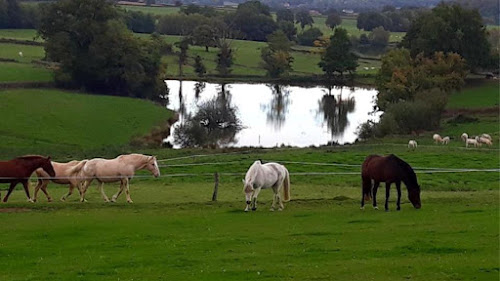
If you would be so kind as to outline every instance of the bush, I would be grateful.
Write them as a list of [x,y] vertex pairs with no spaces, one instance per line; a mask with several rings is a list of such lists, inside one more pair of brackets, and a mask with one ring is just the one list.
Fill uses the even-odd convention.
[[300,45],[310,46],[314,46],[314,41],[316,40],[324,34],[317,28],[315,28],[313,27],[306,30],[298,35],[298,41]]

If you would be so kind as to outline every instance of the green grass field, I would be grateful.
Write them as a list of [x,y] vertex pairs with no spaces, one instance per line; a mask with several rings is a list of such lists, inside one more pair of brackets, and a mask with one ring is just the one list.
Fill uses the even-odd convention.
[[498,81],[491,81],[486,83],[479,88],[474,85],[469,86],[465,87],[463,91],[459,92],[452,95],[446,107],[452,109],[457,108],[473,108],[494,107],[498,107],[500,99],[500,85]]
[[18,82],[41,81],[53,81],[53,76],[52,71],[44,67],[38,66],[32,64],[16,63],[0,63],[0,82]]
[[40,42],[44,40],[40,37],[36,38],[37,34],[36,30],[34,29],[0,29],[0,38],[12,39],[25,40],[32,40]]
[[[135,204],[126,205],[123,195],[116,204],[104,203],[93,186],[88,192],[88,203],[77,203],[75,194],[68,202],[46,203],[42,194],[37,204],[27,204],[22,190],[16,190],[8,203],[0,206],[0,219],[5,230],[0,233],[1,263],[0,273],[5,280],[111,280],[363,280],[494,280],[498,275],[498,245],[499,211],[497,173],[418,174],[422,190],[422,209],[416,210],[409,204],[404,189],[402,211],[396,212],[394,199],[390,201],[391,212],[376,211],[369,207],[359,211],[359,175],[333,176],[294,176],[293,172],[335,170],[339,167],[288,165],[291,175],[292,199],[282,212],[269,212],[271,193],[268,189],[261,192],[258,212],[244,213],[244,197],[242,193],[241,176],[221,176],[218,203],[209,203],[213,186],[213,177],[179,177],[132,181],[131,192]],[[358,163],[369,153],[395,152],[414,166],[466,168],[456,157],[468,157],[467,167],[498,167],[497,151],[425,147],[417,152],[410,152],[403,146],[362,145],[342,148],[257,150],[248,153],[185,159],[168,163],[187,163],[240,161],[236,164],[162,168],[163,175],[178,173],[243,172],[256,158],[323,162]],[[158,150],[160,158],[197,154],[201,151],[184,151]],[[48,191],[57,199],[67,188],[51,185]],[[105,189],[109,196],[116,190],[116,185],[108,184]],[[379,202],[383,202],[383,196],[379,194]]]
[[2,121],[0,125],[0,150],[2,155],[8,155],[17,154],[21,151],[27,153],[33,153],[67,151],[73,151],[77,152],[83,149],[93,149],[127,145],[132,137],[149,133],[152,127],[160,124],[171,116],[170,112],[145,100],[107,96],[100,96],[46,89],[17,89],[0,91],[0,117]]

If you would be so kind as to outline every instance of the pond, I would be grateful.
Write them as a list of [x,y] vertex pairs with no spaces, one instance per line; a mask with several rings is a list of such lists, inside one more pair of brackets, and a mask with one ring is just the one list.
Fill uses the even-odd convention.
[[298,147],[316,146],[334,143],[343,144],[354,142],[357,138],[357,127],[368,120],[378,121],[379,113],[373,113],[376,95],[376,89],[340,87],[329,88],[320,86],[314,87],[304,87],[270,84],[249,84],[241,83],[219,84],[189,81],[166,80],[169,90],[167,107],[179,113],[179,119],[172,127],[170,136],[163,141],[173,144],[174,148],[189,146],[216,147],[274,147],[284,145]]

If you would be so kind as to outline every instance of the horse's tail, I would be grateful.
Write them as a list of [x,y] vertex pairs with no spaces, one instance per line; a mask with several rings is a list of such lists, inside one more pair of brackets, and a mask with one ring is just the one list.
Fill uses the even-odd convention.
[[81,161],[76,165],[68,170],[68,174],[71,175],[72,175],[81,171],[81,170],[87,162],[89,160],[83,160]]
[[284,195],[283,201],[286,202],[290,201],[290,182],[289,173],[287,169],[285,167],[285,172],[284,185],[283,189]]
[[369,177],[367,178],[363,177],[362,180],[362,190],[363,196],[365,201],[370,201],[372,198],[372,183],[370,178]]

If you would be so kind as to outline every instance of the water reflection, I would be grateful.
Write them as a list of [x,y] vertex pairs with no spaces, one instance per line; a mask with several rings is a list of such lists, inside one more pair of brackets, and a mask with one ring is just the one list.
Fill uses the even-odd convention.
[[177,148],[188,146],[206,147],[229,146],[253,146],[272,147],[286,145],[301,147],[313,145],[324,145],[330,142],[336,142],[340,144],[352,142],[357,138],[356,129],[360,124],[370,120],[377,121],[379,114],[371,115],[376,94],[375,89],[322,87],[305,88],[292,86],[257,84],[226,84],[200,83],[192,81],[167,80],[170,89],[169,108],[179,113],[179,121],[175,123],[171,130],[171,136],[167,139]]
[[339,88],[340,94],[336,97],[332,93],[332,87],[328,87],[328,92],[318,101],[319,107],[319,113],[323,116],[323,120],[324,120],[332,137],[342,136],[349,124],[348,113],[352,113],[354,111],[356,103],[353,97],[349,97],[346,99],[342,99],[342,88]]
[[272,96],[271,100],[268,105],[262,106],[267,113],[267,123],[272,125],[276,131],[279,131],[283,126],[285,122],[289,104],[290,104],[290,97],[289,99],[290,92],[287,87],[283,85],[276,84],[274,85],[268,85],[272,92]]
[[242,128],[241,122],[237,115],[237,108],[231,102],[231,96],[225,85],[221,85],[220,90],[216,96],[209,100],[201,102],[198,106],[196,113],[194,115],[186,114],[182,123],[180,123],[174,132],[174,144],[181,147],[201,147],[216,148],[229,145],[236,142],[236,135]]

